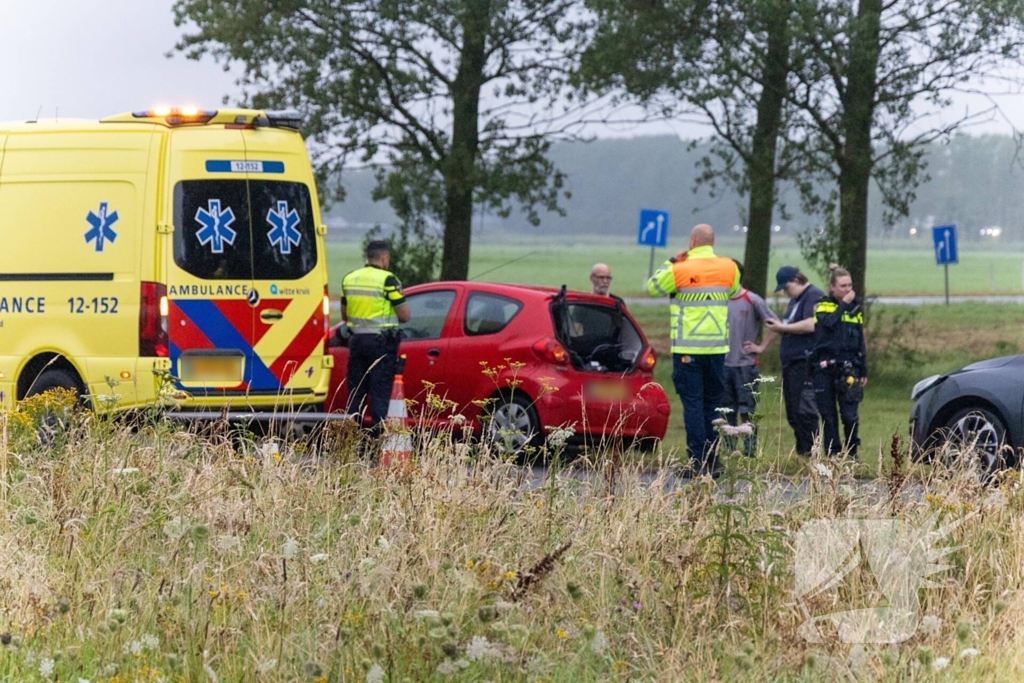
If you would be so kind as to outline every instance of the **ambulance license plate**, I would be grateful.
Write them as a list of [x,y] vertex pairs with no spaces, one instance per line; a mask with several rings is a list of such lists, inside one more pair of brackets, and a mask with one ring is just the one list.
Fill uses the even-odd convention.
[[180,380],[184,382],[237,383],[242,381],[242,356],[181,356],[179,363]]
[[629,394],[629,390],[625,381],[619,380],[588,380],[585,384],[585,397],[589,400],[611,402],[621,402],[627,400]]

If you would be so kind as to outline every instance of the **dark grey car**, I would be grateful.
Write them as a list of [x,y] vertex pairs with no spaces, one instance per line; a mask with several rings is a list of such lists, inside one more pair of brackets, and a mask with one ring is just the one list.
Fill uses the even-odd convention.
[[917,383],[910,394],[914,402],[910,417],[911,431],[915,455],[927,457],[933,449],[947,442],[974,446],[982,458],[981,467],[989,470],[1016,465],[1017,449],[1024,446],[1024,355],[1014,355],[978,362],[947,374],[929,377]]

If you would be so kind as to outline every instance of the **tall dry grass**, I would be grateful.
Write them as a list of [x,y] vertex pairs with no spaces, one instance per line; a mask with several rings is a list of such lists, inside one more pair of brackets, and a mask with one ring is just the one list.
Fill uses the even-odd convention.
[[[988,487],[971,472],[907,472],[905,463],[872,484],[854,481],[842,462],[817,463],[808,479],[797,483],[775,474],[746,476],[743,459],[732,459],[722,480],[676,481],[670,468],[644,472],[630,453],[598,453],[570,468],[557,464],[541,475],[443,433],[421,437],[410,468],[376,471],[357,459],[354,436],[338,427],[315,441],[288,442],[212,428],[191,431],[160,422],[133,429],[93,416],[79,417],[47,447],[40,446],[24,417],[3,416],[0,428],[0,680],[120,681],[729,680],[1018,680],[1024,670],[1024,648],[1017,626],[1024,614],[1020,584],[1024,570],[1024,492],[1017,472]],[[893,645],[848,645],[821,623],[822,643],[810,643],[797,632],[807,614],[794,592],[794,535],[810,519],[897,517],[921,525],[939,511],[944,522],[971,514],[951,535],[950,568],[931,577],[938,586],[921,590],[920,629],[907,641]],[[810,606],[820,615],[847,605],[876,605],[880,597],[870,572],[856,572]]]

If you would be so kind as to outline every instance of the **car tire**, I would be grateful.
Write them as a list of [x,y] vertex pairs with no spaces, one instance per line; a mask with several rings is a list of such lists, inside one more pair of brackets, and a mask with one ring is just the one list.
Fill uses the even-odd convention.
[[987,477],[1006,466],[1004,451],[1011,445],[1007,442],[1005,425],[1000,417],[988,409],[979,407],[968,407],[958,411],[945,421],[944,430],[946,443],[955,447],[969,446],[975,449],[979,457],[977,465],[980,473]]
[[484,436],[487,442],[491,444],[500,452],[507,455],[520,455],[526,453],[529,448],[540,446],[543,438],[539,419],[531,400],[523,393],[513,393],[512,395],[500,394],[493,398],[486,415]]

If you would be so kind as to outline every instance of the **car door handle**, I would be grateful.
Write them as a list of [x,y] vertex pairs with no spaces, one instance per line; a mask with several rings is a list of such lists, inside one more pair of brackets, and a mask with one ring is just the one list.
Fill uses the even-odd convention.
[[436,357],[440,355],[441,351],[440,349],[435,347],[428,350],[427,355],[431,357]]
[[273,309],[269,309],[261,311],[260,316],[261,321],[266,322],[271,322],[281,320],[283,317],[283,313],[281,310]]

